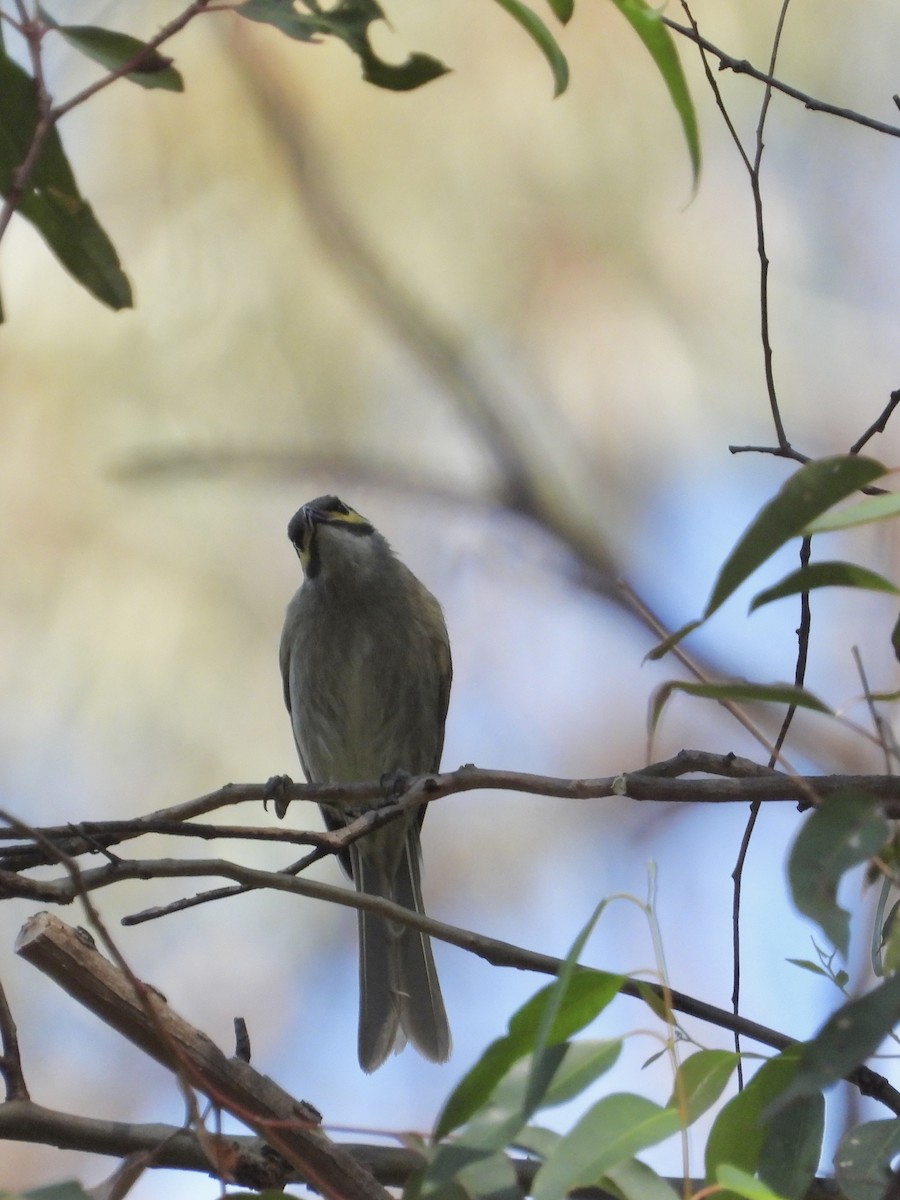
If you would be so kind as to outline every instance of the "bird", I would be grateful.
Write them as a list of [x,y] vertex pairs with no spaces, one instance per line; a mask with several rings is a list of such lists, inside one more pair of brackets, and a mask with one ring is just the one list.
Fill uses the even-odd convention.
[[[279,654],[285,700],[302,769],[311,784],[382,780],[388,791],[401,776],[431,774],[439,771],[452,676],[449,638],[440,603],[404,563],[371,523],[333,494],[305,503],[290,520],[287,534],[302,564],[303,580],[287,607]],[[409,1041],[425,1059],[441,1064],[450,1057],[451,1035],[428,935],[375,914],[358,909],[359,991],[358,1059],[363,1072],[371,1073]],[[420,829],[426,812],[424,804],[354,841],[339,858],[358,891],[382,897],[422,914]],[[340,829],[378,800],[354,809],[320,806],[328,829]]]

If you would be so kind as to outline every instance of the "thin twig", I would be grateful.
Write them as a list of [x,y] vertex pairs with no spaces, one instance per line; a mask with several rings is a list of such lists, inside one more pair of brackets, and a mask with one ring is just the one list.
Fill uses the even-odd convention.
[[24,1078],[16,1026],[2,983],[0,983],[0,1075],[5,1081],[6,1101],[28,1101],[30,1097]]
[[858,454],[873,436],[884,431],[891,416],[900,401],[900,389],[892,392],[888,403],[877,419],[850,448],[849,454]]
[[718,60],[722,70],[727,69],[736,74],[744,74],[765,84],[770,88],[801,102],[808,110],[824,113],[844,119],[889,136],[900,137],[900,127],[867,116],[845,107],[840,107],[818,99],[776,78],[771,70],[767,73],[753,66],[748,60],[735,58],[712,43],[693,28],[683,25],[663,15],[659,18],[668,28],[691,41]]

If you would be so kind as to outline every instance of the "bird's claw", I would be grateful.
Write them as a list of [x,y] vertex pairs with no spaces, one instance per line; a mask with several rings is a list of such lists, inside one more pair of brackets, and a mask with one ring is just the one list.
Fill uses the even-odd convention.
[[407,771],[403,769],[396,769],[385,773],[380,778],[380,785],[384,790],[386,802],[394,802],[401,798],[408,789],[413,776]]
[[271,799],[277,819],[284,819],[291,797],[286,793],[294,786],[294,782],[290,776],[286,774],[271,776],[265,785],[263,801],[265,811],[268,803]]

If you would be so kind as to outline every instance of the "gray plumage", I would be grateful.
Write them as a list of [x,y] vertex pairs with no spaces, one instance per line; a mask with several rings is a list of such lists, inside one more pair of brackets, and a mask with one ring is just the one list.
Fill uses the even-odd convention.
[[[305,505],[292,519],[288,532],[303,565],[305,580],[289,603],[279,651],[285,697],[304,774],[313,782],[345,782],[376,779],[398,770],[421,775],[439,770],[452,672],[449,643],[441,609],[436,599],[394,554],[386,540],[367,522],[335,497],[325,496]],[[427,1059],[443,1063],[450,1055],[450,1034],[428,936],[359,911],[359,1062],[366,1072],[374,1071],[393,1050],[400,1050],[408,1039]],[[356,841],[342,861],[359,891],[388,898],[422,914],[419,834],[425,806]],[[328,828],[340,827],[355,814],[322,808]]]

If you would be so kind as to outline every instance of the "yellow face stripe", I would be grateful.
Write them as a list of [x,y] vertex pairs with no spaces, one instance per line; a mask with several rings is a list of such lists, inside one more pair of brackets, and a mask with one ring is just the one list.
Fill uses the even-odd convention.
[[349,525],[370,525],[368,521],[354,510],[351,509],[346,512],[334,511],[321,511],[317,514],[320,519],[332,523],[341,523]]

